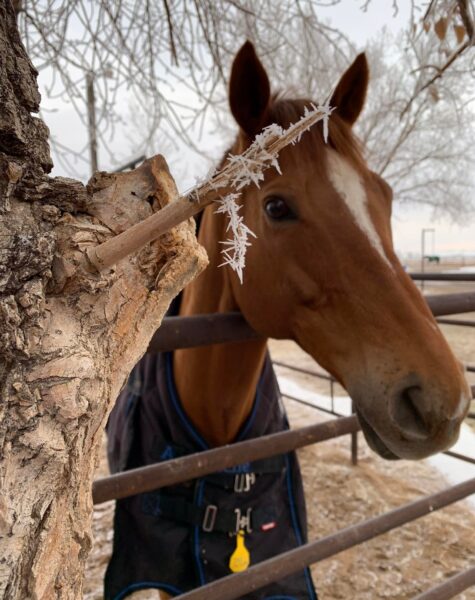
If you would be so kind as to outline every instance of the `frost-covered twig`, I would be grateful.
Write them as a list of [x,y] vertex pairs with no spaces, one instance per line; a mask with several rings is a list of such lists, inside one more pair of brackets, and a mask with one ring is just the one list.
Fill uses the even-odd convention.
[[[275,124],[271,125],[258,135],[252,145],[238,157],[231,156],[222,169],[207,180],[197,185],[185,195],[178,198],[158,212],[104,243],[89,249],[87,253],[89,261],[94,268],[100,271],[108,268],[126,256],[138,250],[148,243],[156,239],[181,222],[193,216],[213,201],[223,202],[225,197],[252,183],[258,185],[263,178],[263,172],[270,167],[278,168],[277,157],[281,150],[288,145],[298,142],[303,133],[319,121],[323,121],[324,137],[328,134],[328,120],[332,109],[326,104],[318,107],[313,106],[307,110],[302,118],[285,130]],[[248,238],[251,233],[241,221],[238,229],[239,245],[229,246],[225,241],[225,248],[235,248],[238,252],[236,264],[243,265],[243,258],[239,258],[249,243]],[[232,259],[229,264],[236,262]],[[228,250],[228,256],[232,256]]]
[[239,155],[230,155],[224,167],[210,178],[194,187],[186,196],[193,202],[197,202],[202,206],[216,199],[220,190],[227,189],[229,193],[233,190],[239,190],[252,183],[258,186],[264,177],[263,172],[270,167],[275,167],[280,173],[277,158],[281,150],[288,145],[297,143],[305,132],[317,122],[323,121],[324,138],[326,142],[328,135],[328,122],[332,109],[328,103],[317,107],[313,105],[305,109],[305,113],[300,120],[285,129],[275,123],[266,127],[261,134],[257,135],[254,141],[245,152]]

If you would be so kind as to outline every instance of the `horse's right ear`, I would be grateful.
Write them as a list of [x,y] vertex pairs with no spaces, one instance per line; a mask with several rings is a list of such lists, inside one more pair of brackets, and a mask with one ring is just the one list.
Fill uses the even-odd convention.
[[261,130],[265,123],[270,101],[270,83],[266,72],[256,54],[253,44],[248,41],[241,48],[234,59],[232,67],[229,92],[229,101],[232,114],[244,133],[251,139]]
[[367,60],[365,54],[361,52],[343,75],[340,80],[336,88],[330,101],[330,105],[335,108],[335,112],[345,121],[350,125],[354,124],[363,109],[368,85],[369,75],[369,70]]

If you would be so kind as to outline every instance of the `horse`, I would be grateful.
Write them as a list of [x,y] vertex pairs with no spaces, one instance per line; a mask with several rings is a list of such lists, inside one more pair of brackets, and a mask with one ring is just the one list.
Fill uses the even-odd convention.
[[[286,148],[278,158],[282,174],[268,170],[260,187],[248,186],[243,192],[241,213],[247,226],[257,235],[248,250],[243,284],[229,268],[221,268],[220,241],[226,238],[226,218],[210,205],[203,211],[198,238],[209,254],[209,267],[184,290],[178,309],[179,316],[240,311],[261,337],[250,341],[178,350],[161,361],[146,355],[139,364],[111,417],[114,431],[135,430],[135,437],[118,440],[110,430],[109,456],[121,456],[114,469],[129,468],[175,456],[181,451],[151,441],[158,430],[165,439],[178,424],[184,431],[178,441],[191,440],[199,450],[243,440],[258,412],[267,425],[252,436],[268,432],[270,419],[275,430],[287,427],[267,351],[267,338],[292,339],[345,387],[352,399],[366,440],[373,451],[386,459],[420,459],[449,448],[455,441],[471,399],[461,364],[454,357],[419,290],[406,273],[394,252],[391,229],[392,190],[388,184],[368,167],[352,129],[363,108],[370,74],[364,53],[359,55],[340,79],[329,102],[334,109],[329,121],[328,144],[319,125],[308,130],[297,144]],[[105,580],[123,579],[114,592],[106,591],[106,599],[159,597],[157,590],[173,595],[242,568],[260,552],[259,561],[275,553],[281,541],[286,548],[305,542],[305,513],[297,464],[293,455],[276,465],[259,465],[251,469],[217,474],[215,479],[184,484],[171,499],[159,492],[117,502],[114,550]],[[272,93],[269,78],[251,43],[246,42],[234,58],[229,85],[229,108],[240,129],[230,153],[241,154],[264,127],[274,122],[285,127],[298,120],[312,101]],[[281,503],[277,481],[288,486],[283,507],[259,520],[237,504],[235,535],[210,531],[225,511],[203,498],[214,490],[225,495],[230,509],[258,488],[256,502]],[[316,598],[308,570],[286,586],[258,592],[245,598]],[[161,574],[170,581],[156,581],[144,565],[153,562],[164,565]],[[141,575],[124,575],[134,560]],[[244,564],[232,567],[239,546]],[[173,577],[187,581],[183,587],[173,582]],[[169,399],[164,409],[162,393]],[[207,543],[216,540],[216,551]],[[160,536],[167,540],[160,546]]]

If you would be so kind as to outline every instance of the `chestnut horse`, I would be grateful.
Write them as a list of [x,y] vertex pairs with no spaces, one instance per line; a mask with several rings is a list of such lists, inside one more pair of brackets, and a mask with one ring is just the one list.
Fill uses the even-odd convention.
[[[266,338],[292,339],[343,385],[352,397],[366,440],[374,451],[386,459],[420,459],[446,449],[456,441],[461,423],[468,410],[470,394],[460,363],[455,359],[418,289],[407,275],[394,252],[390,223],[392,195],[390,186],[367,166],[351,129],[364,105],[369,69],[362,53],[342,76],[329,103],[336,108],[330,117],[328,145],[323,142],[322,127],[314,126],[297,144],[284,149],[279,159],[282,175],[268,169],[260,189],[250,185],[243,193],[241,213],[247,226],[257,235],[248,251],[243,285],[229,268],[218,268],[221,260],[219,241],[226,239],[226,218],[209,205],[203,214],[198,238],[209,254],[210,266],[183,293],[179,315],[239,311],[263,339],[175,351],[173,358],[173,373],[182,408],[193,425],[211,447],[233,442],[252,409],[267,351]],[[230,108],[240,130],[231,152],[237,154],[245,150],[264,126],[276,122],[285,127],[299,119],[311,101],[272,96],[268,77],[251,44],[244,44],[233,63],[229,92]]]

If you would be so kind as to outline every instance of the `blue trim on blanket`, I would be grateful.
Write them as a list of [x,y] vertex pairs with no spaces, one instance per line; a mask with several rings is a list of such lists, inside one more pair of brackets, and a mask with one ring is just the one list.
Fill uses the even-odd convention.
[[[195,562],[198,570],[200,585],[204,585],[206,581],[200,555],[200,533],[201,525],[195,525],[194,528],[194,542],[193,546]],[[200,507],[202,506],[203,495],[204,491],[205,480],[201,479],[198,484],[197,497],[197,506]]]
[[[173,405],[185,429],[203,451],[211,448],[196,429],[188,417],[180,401],[173,374],[173,352],[165,353],[166,382],[168,391]],[[292,489],[290,461],[288,455],[286,455],[287,474],[286,472],[287,489],[291,513],[292,524],[298,544],[302,546],[303,540],[298,522]],[[250,429],[256,416],[261,397],[261,384],[264,373],[261,373],[256,390],[256,394],[252,409],[250,414],[234,442],[242,441]],[[200,526],[196,525],[193,532],[193,552],[201,586],[206,584],[206,580],[200,554]],[[317,600],[307,567],[304,572],[310,600]],[[199,479],[197,486],[197,506],[201,507],[203,498],[205,479]],[[278,595],[264,598],[266,600],[297,600],[293,597]],[[232,469],[242,469],[245,473],[249,468],[249,463],[245,463]]]
[[243,426],[235,441],[242,441],[245,436],[249,431],[255,419],[257,411],[258,405],[260,404],[261,392],[260,390],[262,381],[263,373],[261,373],[256,389],[256,393],[252,409],[250,414]]
[[203,450],[209,449],[208,445],[192,424],[185,412],[181,404],[176,387],[173,375],[173,356],[172,351],[168,353],[165,353],[166,379],[168,391],[174,407],[182,423],[186,430],[194,440],[201,448]]
[[121,600],[129,594],[142,589],[157,589],[162,590],[173,595],[174,596],[178,596],[185,593],[176,587],[162,582],[156,582],[144,581],[131,584],[125,588],[114,597],[113,600]]
[[[186,430],[199,446],[204,450],[210,449],[208,444],[196,429],[188,417],[181,403],[173,376],[173,353],[169,352],[165,354],[166,377],[167,387],[173,405],[182,423]],[[255,419],[260,402],[261,394],[260,390],[262,382],[262,372],[257,386],[255,398],[251,412],[238,435],[236,439],[232,443],[242,440],[249,431]]]

